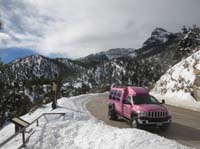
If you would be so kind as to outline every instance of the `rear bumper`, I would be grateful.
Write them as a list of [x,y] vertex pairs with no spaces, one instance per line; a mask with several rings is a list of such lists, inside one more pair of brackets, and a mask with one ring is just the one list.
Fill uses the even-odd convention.
[[162,125],[171,123],[171,120],[172,122],[170,115],[169,117],[163,118],[152,119],[148,118],[138,118],[137,120],[139,124],[144,125]]

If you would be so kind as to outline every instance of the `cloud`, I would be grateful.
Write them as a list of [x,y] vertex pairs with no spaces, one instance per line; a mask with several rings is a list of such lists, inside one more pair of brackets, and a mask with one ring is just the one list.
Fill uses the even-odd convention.
[[143,42],[150,34],[155,27],[163,27],[170,31],[179,31],[182,25],[185,25],[200,24],[200,11],[198,7],[200,3],[199,0],[148,0],[99,0],[28,0],[0,0],[0,4],[1,16],[4,23],[4,29],[3,31],[4,37],[0,37],[1,48],[4,47],[20,47],[33,49],[38,52],[45,55],[61,54],[61,55],[72,58],[76,58],[100,51],[118,47],[131,48],[129,47],[137,48],[141,46]]

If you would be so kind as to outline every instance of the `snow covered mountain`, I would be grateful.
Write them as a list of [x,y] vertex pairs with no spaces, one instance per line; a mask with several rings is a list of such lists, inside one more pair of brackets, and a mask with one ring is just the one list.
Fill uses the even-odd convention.
[[58,75],[59,69],[55,63],[49,59],[44,57],[40,55],[33,55],[33,56],[17,59],[9,64],[13,73],[15,74],[15,80],[23,81],[24,80],[31,80],[35,78],[40,78],[53,79]]
[[71,60],[66,58],[59,58],[53,59],[49,58],[39,55],[30,55],[32,56],[28,56],[20,58],[19,58],[11,62],[6,65],[5,73],[11,73],[16,77],[12,79],[16,80],[14,81],[17,82],[30,80],[37,79],[47,79],[52,80],[57,78],[58,77],[62,77],[67,75],[68,74],[72,73],[72,74],[80,72],[84,70],[84,68],[78,64],[77,64]]
[[[104,52],[98,53],[95,55],[91,55],[82,59],[81,58],[81,63],[89,68],[92,73],[93,79],[98,86],[104,85],[117,84],[123,84],[127,85],[128,84],[144,86],[152,86],[167,70],[180,61],[184,59],[193,53],[198,50],[198,46],[200,43],[195,44],[190,41],[196,41],[200,33],[195,29],[191,30],[192,33],[187,32],[186,34],[180,33],[170,33],[163,29],[157,27],[152,33],[151,37],[145,42],[143,47],[139,49],[131,50],[125,50],[125,55],[118,56],[111,59],[108,59]],[[115,50],[115,49],[108,51],[108,53]],[[191,34],[189,38],[188,34]],[[191,47],[196,47],[194,49]],[[120,51],[116,53],[121,53]],[[166,39],[164,43],[164,39]],[[188,50],[181,50],[186,49]]]
[[153,90],[151,91],[155,94],[158,94],[162,96],[168,100],[166,101],[172,104],[179,105],[187,107],[189,106],[194,108],[199,109],[200,105],[200,51],[198,51],[186,59],[177,64],[168,70],[160,79],[156,84]]
[[[9,102],[7,106],[10,107],[15,104],[15,92],[24,94],[29,97],[34,104],[42,103],[44,97],[49,99],[46,101],[51,101],[54,96],[52,90],[52,84],[53,80],[56,80],[58,85],[58,96],[66,96],[66,97],[83,94],[90,92],[101,92],[109,90],[111,85],[115,84],[118,85],[133,85],[142,86],[150,88],[154,87],[155,82],[159,80],[159,79],[166,71],[179,62],[199,50],[200,29],[196,27],[182,33],[169,33],[163,29],[156,29],[153,31],[151,39],[155,39],[156,43],[152,44],[152,42],[146,42],[145,46],[139,49],[112,49],[108,51],[99,53],[75,60],[71,60],[66,58],[57,58],[53,59],[38,55],[29,56],[17,59],[8,64],[0,66],[0,85],[3,89],[1,95],[3,98],[0,102],[0,106],[9,99],[13,101],[13,103]],[[156,39],[167,38],[164,43]],[[12,109],[11,112],[17,112]]]
[[[182,33],[170,33],[165,30],[161,28],[156,28],[152,33],[150,38],[145,41],[143,47],[139,49],[127,49],[123,48],[113,49],[95,54],[79,59],[75,60],[71,60],[66,58],[62,58],[52,59],[37,55],[20,58],[8,64],[6,69],[4,71],[4,76],[9,76],[9,80],[14,81],[24,81],[36,79],[48,79],[50,82],[58,76],[62,81],[64,91],[67,87],[70,91],[79,88],[79,90],[84,86],[84,91],[88,91],[95,88],[98,90],[100,88],[106,88],[112,84],[128,84],[144,86],[148,87],[153,85],[166,71],[178,62],[195,52],[198,49],[192,47],[198,47],[199,43],[196,42],[198,38],[199,33],[196,28],[184,34]],[[75,91],[77,93],[81,91],[79,91]],[[13,74],[10,76],[8,75]]]

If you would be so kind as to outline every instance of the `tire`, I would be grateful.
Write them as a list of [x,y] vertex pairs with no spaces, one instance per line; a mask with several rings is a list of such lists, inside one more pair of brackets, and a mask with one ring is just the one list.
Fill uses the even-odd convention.
[[140,124],[138,122],[136,117],[132,117],[130,121],[130,127],[133,128],[140,128]]
[[111,120],[117,120],[118,118],[116,111],[112,108],[109,108],[108,114],[108,118]]
[[160,126],[160,130],[162,131],[166,131],[169,130],[170,126],[170,124],[162,124],[164,125]]

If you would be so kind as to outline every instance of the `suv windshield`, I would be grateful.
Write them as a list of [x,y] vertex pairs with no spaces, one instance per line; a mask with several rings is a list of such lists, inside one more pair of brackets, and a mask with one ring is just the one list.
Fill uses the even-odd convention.
[[160,104],[160,103],[155,97],[147,95],[135,95],[137,96],[133,96],[133,100],[134,104],[138,105],[141,104]]

